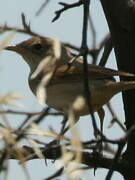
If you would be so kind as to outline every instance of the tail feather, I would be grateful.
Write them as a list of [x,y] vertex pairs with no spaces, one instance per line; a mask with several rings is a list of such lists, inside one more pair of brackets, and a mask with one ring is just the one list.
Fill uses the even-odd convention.
[[108,68],[106,68],[99,66],[91,65],[90,63],[89,68],[89,74],[92,75],[92,74],[98,76],[99,74],[99,77],[103,77],[104,75],[104,77],[117,76],[133,77],[135,77],[135,74],[130,73],[121,71]]
[[112,91],[116,94],[117,93],[121,91],[123,91],[131,89],[135,89],[135,81],[122,81],[118,82],[111,82],[111,87],[109,82],[107,86],[109,87],[110,86]]

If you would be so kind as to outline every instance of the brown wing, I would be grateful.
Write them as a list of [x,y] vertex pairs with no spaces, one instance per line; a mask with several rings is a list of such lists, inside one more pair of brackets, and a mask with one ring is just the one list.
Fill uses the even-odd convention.
[[[114,76],[124,76],[135,77],[135,75],[133,74],[128,73],[124,72],[111,69],[98,66],[89,64],[88,67],[88,74],[90,79],[97,79],[102,78],[100,79]],[[82,76],[83,74],[83,65],[81,64],[70,65],[66,64],[67,65],[62,65],[57,68],[55,72],[55,77],[60,78],[60,77],[62,78],[63,77],[72,78],[72,76],[76,77],[78,76]]]

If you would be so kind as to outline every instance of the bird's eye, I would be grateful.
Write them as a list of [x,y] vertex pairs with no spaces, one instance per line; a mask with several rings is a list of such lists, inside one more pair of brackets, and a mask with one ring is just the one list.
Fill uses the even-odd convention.
[[39,43],[34,45],[33,44],[33,48],[36,50],[41,50],[42,49],[42,45]]

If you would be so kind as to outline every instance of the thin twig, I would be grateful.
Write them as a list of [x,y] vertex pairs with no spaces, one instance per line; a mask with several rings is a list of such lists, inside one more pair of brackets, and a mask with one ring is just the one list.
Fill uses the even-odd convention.
[[26,124],[30,119],[32,116],[33,115],[27,115],[26,119],[20,124],[17,130],[19,133],[21,131]]
[[[89,23],[92,34],[92,49],[96,49],[96,32],[94,24],[90,14],[89,15]],[[92,53],[92,56],[93,60],[92,64],[96,64],[97,56],[97,54],[96,53]]]
[[87,53],[88,46],[87,43],[87,35],[88,25],[89,9],[90,0],[86,0],[85,2],[84,0],[84,5],[83,12],[84,10],[83,23],[82,38],[82,42],[81,47],[84,63],[83,62],[84,77],[83,75],[84,79],[84,92],[89,109],[92,119],[92,123],[94,130],[94,135],[97,136],[97,126],[94,114],[93,113],[93,109],[91,105],[91,94],[89,86],[88,71]]
[[30,22],[28,25],[26,22],[26,18],[24,14],[24,13],[21,14],[22,22],[23,26],[26,31],[31,33]]
[[[43,117],[44,119],[47,115],[50,109],[48,106],[43,112],[42,110],[42,112],[33,122],[33,123],[38,124],[43,120]],[[27,125],[29,126],[26,126],[24,130],[21,132],[19,134],[16,139],[16,141],[18,141],[24,137],[25,135],[24,136],[24,131],[28,130],[31,126],[32,125]]]
[[43,179],[46,180],[52,180],[52,179],[62,175],[64,168],[63,167],[58,170],[52,175],[47,178]]
[[[87,54],[91,55],[93,57],[97,58],[101,50],[106,43],[110,38],[110,34],[109,34],[105,35],[105,36],[98,45],[97,44],[94,48],[90,49],[87,50]],[[79,52],[81,51],[81,48],[77,46],[67,43],[63,43],[63,44],[71,49],[72,49]],[[104,63],[101,62],[102,67],[103,65],[102,64]],[[103,57],[105,60],[104,54]]]
[[115,122],[119,125],[122,130],[126,133],[127,130],[126,129],[124,126],[117,117],[116,114],[113,109],[110,103],[107,103],[107,106],[113,118],[112,122],[113,121],[112,123]]
[[[0,110],[0,114],[12,114],[25,115],[32,115],[32,116],[41,114],[44,110],[37,112],[32,112],[20,111],[16,111],[8,109],[9,110]],[[59,116],[64,114],[61,112],[53,112],[55,113],[51,112],[53,113],[49,112],[48,115],[55,116]]]
[[112,40],[110,35],[109,39],[108,36],[104,43],[104,51],[99,63],[99,66],[103,66],[104,67],[105,66],[109,56],[112,50],[113,46]]
[[[81,51],[81,48],[72,44],[68,43],[62,43],[69,48],[79,52]],[[96,51],[96,49],[88,49],[88,52],[87,53],[92,56],[93,55],[93,51]]]
[[36,13],[35,16],[39,16],[43,10],[44,9],[46,8],[50,1],[51,0],[45,0],[41,6]]
[[116,162],[118,162],[119,159],[121,155],[123,149],[125,145],[125,143],[120,143],[119,145],[118,143],[118,148],[114,158],[111,166],[105,179],[106,180],[111,180],[111,178],[113,174]]
[[61,14],[62,13],[67,10],[75,7],[78,7],[83,4],[83,0],[79,0],[79,1],[71,4],[63,3],[64,2],[60,2],[58,3],[64,7],[59,10],[55,11],[56,16],[53,18],[52,22],[56,21],[60,16]]

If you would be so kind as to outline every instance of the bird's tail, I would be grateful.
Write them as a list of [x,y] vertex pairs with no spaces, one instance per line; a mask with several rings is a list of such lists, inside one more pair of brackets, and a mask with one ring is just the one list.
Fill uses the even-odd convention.
[[122,81],[118,82],[113,82],[112,81],[111,86],[108,84],[111,88],[111,89],[114,93],[115,94],[121,91],[123,91],[131,89],[135,89],[135,81]]

